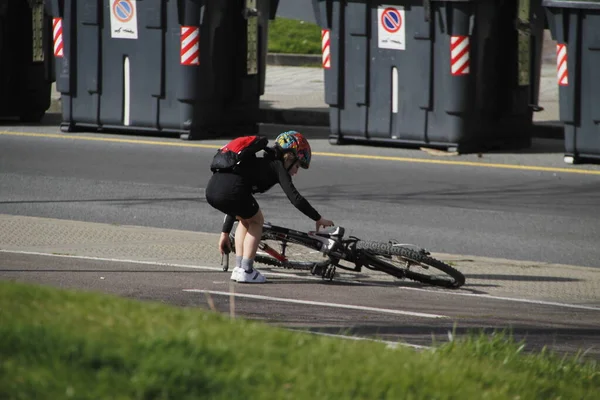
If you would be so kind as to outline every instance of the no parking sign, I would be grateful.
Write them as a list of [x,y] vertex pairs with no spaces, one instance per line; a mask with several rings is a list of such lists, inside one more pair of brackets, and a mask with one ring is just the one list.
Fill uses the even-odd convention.
[[136,0],[111,0],[110,4],[111,38],[138,39]]
[[405,14],[404,7],[398,6],[389,6],[383,5],[378,7],[378,47],[381,48],[399,50],[405,50],[406,43],[405,26]]

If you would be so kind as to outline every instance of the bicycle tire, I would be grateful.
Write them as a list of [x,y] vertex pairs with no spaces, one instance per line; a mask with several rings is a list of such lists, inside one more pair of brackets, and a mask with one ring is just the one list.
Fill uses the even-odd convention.
[[[256,254],[255,258],[255,262],[266,265],[281,267],[282,265],[280,261],[270,256],[266,255]],[[235,235],[233,232],[229,234],[229,238],[231,246],[231,250],[234,255],[235,253]]]
[[[260,264],[284,268],[301,270],[312,271],[315,266],[325,267],[330,264],[329,260],[325,261],[324,260],[320,261],[315,260],[316,256],[310,257],[313,260],[307,259],[307,255],[302,255],[303,259],[290,257],[288,253],[286,255],[288,259],[287,263],[282,262],[268,254],[263,252],[259,249],[254,259],[255,263]],[[268,233],[264,233],[261,241],[266,243],[275,249],[279,251],[279,248],[273,246],[274,242],[278,244],[285,242],[294,246],[298,246],[303,249],[312,251],[320,257],[322,257],[322,253],[316,251],[300,242],[288,239],[275,238]],[[233,251],[235,251],[235,233],[230,233],[230,239]]]
[[[372,257],[383,256],[386,260],[378,259],[379,263],[368,264],[373,268],[381,270],[396,277],[400,278],[404,277],[415,281],[431,285],[448,288],[458,288],[465,284],[465,278],[462,273],[449,265],[426,254],[412,249],[387,243],[366,241],[358,241],[356,245],[357,250],[361,250]],[[389,262],[393,256],[401,258],[405,262],[411,262],[412,266],[417,265],[422,267],[426,270],[433,269],[443,272],[445,275],[443,279],[423,273],[412,270],[409,268],[404,268],[393,265]],[[380,265],[384,262],[385,266]]]

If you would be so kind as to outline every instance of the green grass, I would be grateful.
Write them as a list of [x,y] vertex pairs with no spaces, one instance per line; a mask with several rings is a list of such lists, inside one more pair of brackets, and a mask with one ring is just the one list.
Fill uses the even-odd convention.
[[595,363],[571,358],[560,358],[551,354],[530,355],[521,353],[519,345],[503,335],[471,337],[464,341],[455,341],[431,351],[417,351],[402,347],[392,350],[379,343],[345,340],[289,331],[200,309],[178,308],[156,303],[142,302],[99,294],[70,291],[0,281],[0,399],[185,399],[200,398],[223,399],[471,399],[592,399],[600,392],[600,376]]
[[273,53],[302,54],[321,54],[321,28],[315,24],[300,21],[282,18],[277,18],[269,22],[268,43],[268,52]]

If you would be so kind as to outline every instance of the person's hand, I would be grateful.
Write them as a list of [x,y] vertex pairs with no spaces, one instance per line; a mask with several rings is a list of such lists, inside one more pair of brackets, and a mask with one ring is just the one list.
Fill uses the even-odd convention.
[[326,227],[333,226],[334,224],[332,221],[324,218],[322,218],[317,221],[316,222],[316,231],[319,231],[319,228],[322,227]]
[[224,232],[222,232],[220,236],[219,242],[218,246],[221,253],[222,254],[229,254],[231,251],[231,245],[228,234]]

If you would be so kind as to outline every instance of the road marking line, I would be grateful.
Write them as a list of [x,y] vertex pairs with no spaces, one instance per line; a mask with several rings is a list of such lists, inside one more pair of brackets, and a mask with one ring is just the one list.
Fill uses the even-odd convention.
[[556,172],[582,174],[595,175],[600,175],[600,170],[586,170],[565,168],[553,167],[531,166],[494,163],[482,163],[466,161],[459,161],[437,160],[405,157],[383,156],[352,154],[331,153],[323,152],[315,152],[312,154],[329,157],[354,158],[359,159],[367,159],[387,161],[409,162],[446,165],[479,167],[503,169],[523,170],[545,172]]
[[311,305],[324,307],[339,308],[373,312],[397,315],[405,315],[426,318],[435,318],[433,319],[449,318],[448,316],[408,311],[371,307],[337,303],[331,303],[303,300],[266,296],[262,295],[244,294],[235,292],[217,291],[197,289],[184,289],[183,292],[188,292],[205,293],[217,295],[230,296],[270,301],[307,305]]
[[80,136],[61,134],[21,132],[0,131],[0,135],[8,135],[32,137],[37,137],[58,139],[73,140],[93,141],[136,144],[153,145],[176,147],[192,147],[197,148],[218,149],[223,146],[183,142],[175,142],[159,141],[140,139],[141,140],[133,139],[110,138],[104,137]]
[[[8,253],[12,253],[49,256],[69,258],[74,258],[95,260],[142,264],[161,265],[178,267],[202,269],[222,271],[222,268],[218,267],[203,267],[184,265],[173,264],[153,262],[129,260],[110,259],[94,257],[78,256],[53,254],[33,252],[10,251],[6,250],[0,250],[0,252]],[[340,335],[318,332],[307,331],[295,329],[289,329],[289,330],[298,332],[307,333],[325,336],[336,337],[344,339],[373,341],[386,344],[388,348],[394,349],[398,346],[405,346],[417,349],[430,349],[431,347],[421,345],[417,345],[403,342],[394,342],[361,337]],[[300,278],[296,276],[288,274],[276,274],[279,275]],[[4,270],[0,270],[1,273]],[[231,295],[228,292],[227,295]]]
[[[196,265],[182,264],[154,261],[148,261],[127,259],[109,258],[90,256],[75,255],[55,253],[37,252],[30,251],[12,250],[0,249],[0,253],[6,253],[32,255],[68,258],[101,261],[148,265],[184,268],[196,269],[220,272],[228,272],[222,270],[222,267],[216,267]],[[262,272],[263,275],[270,276],[290,278],[301,280],[310,280],[321,281],[322,278],[314,276],[299,276],[294,274],[271,272]],[[360,282],[347,281],[352,283],[361,284]],[[0,273],[4,270],[0,269]]]
[[[222,272],[222,267],[215,267],[172,263],[153,261],[148,261],[125,259],[109,258],[51,253],[13,250],[0,249],[0,253],[6,253],[32,255],[56,257],[80,259],[100,261],[115,262],[146,265],[163,266],[182,268],[186,268]],[[504,297],[482,294],[463,293],[406,287],[398,287],[399,289],[408,290],[422,291],[439,294],[478,297],[487,298],[497,300],[503,300],[516,302],[558,306],[570,308],[600,311],[599,307],[576,305],[564,303],[553,302]],[[290,278],[300,280],[310,280],[321,281],[321,278],[310,276],[299,276],[295,274],[288,273],[266,272],[263,271],[263,275]],[[359,285],[369,285],[369,282],[359,282],[346,279],[339,280],[340,281],[352,283]]]
[[410,347],[416,349],[432,349],[432,347],[428,346],[412,344],[405,342],[397,342],[381,340],[364,337],[354,336],[349,336],[333,334],[328,333],[311,331],[299,329],[288,328],[288,330],[295,332],[302,333],[308,333],[322,336],[331,337],[349,340],[364,341],[370,341],[385,344],[389,348],[394,349],[400,346]]
[[[358,154],[349,154],[325,152],[313,152],[314,155],[329,157],[361,159],[388,161],[420,163],[444,165],[463,166],[503,169],[521,170],[545,172],[553,172],[588,175],[600,175],[600,170],[587,170],[572,168],[533,166],[495,163],[487,163],[464,161],[437,160],[411,157],[382,156]],[[139,139],[128,139],[86,136],[79,136],[60,134],[22,132],[0,131],[0,135],[8,135],[34,137],[42,137],[49,138],[108,142],[166,146],[175,147],[186,147],[212,149],[219,149],[223,145],[198,144],[200,143],[158,141]]]
[[600,307],[589,306],[555,302],[539,300],[534,300],[519,298],[515,298],[499,296],[495,296],[486,294],[464,293],[444,291],[438,291],[426,289],[405,287],[399,287],[400,289],[405,290],[423,291],[427,292],[440,294],[441,293],[451,295],[461,296],[476,297],[487,298],[497,300],[501,300],[533,304],[544,305],[556,306],[570,308],[590,310],[596,311],[600,311]]

